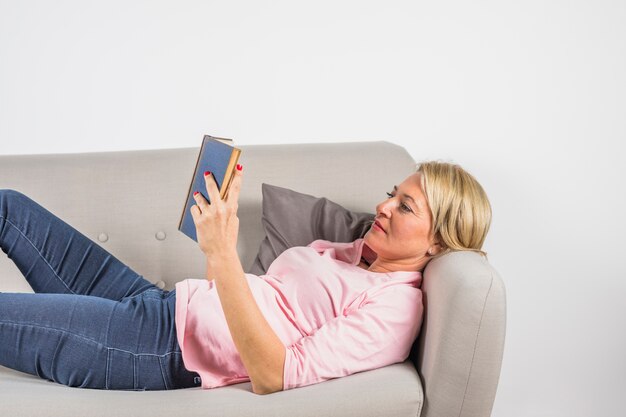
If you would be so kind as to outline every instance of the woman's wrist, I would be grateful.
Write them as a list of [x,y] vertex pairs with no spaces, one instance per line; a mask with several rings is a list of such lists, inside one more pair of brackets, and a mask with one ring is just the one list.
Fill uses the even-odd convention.
[[[223,251],[206,256],[207,274],[208,279],[211,271],[215,272],[220,269],[233,262],[240,262],[238,254],[234,249],[231,250],[225,249]],[[209,278],[212,279],[215,277]]]

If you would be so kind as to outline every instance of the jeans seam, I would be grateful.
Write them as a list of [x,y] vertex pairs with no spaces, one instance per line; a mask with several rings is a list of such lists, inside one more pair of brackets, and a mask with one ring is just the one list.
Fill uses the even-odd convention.
[[160,358],[158,359],[159,363],[159,366],[160,370],[164,385],[167,391],[171,389],[167,381],[167,379],[165,375],[163,367],[162,358]]
[[118,348],[111,347],[107,347],[107,349],[121,352],[137,356],[149,356],[164,357],[173,354],[177,353],[181,353],[182,352],[174,351],[169,351],[163,354],[142,353],[138,353]]
[[138,364],[137,355],[133,355],[133,389],[136,390],[138,389],[138,368],[137,370]]
[[109,371],[111,359],[110,358],[111,353],[111,349],[107,348],[107,360],[105,374],[105,389],[110,389],[109,386]]
[[88,337],[66,330],[53,327],[36,324],[30,323],[24,323],[5,320],[0,319],[0,324],[8,324],[18,326],[27,326],[39,328],[56,331],[71,335],[82,339],[108,349],[104,344]]
[[5,220],[9,224],[17,230],[31,245],[37,252],[44,261],[50,268],[53,273],[68,291],[73,294],[78,294],[71,289],[60,276],[57,273],[53,267],[52,267],[48,261],[34,244],[19,228],[6,217],[0,216],[0,218]]
[[124,297],[119,301],[129,300],[137,297],[142,296],[145,298],[149,298],[157,300],[161,300],[163,297],[160,295],[150,296],[146,293],[150,291],[150,292],[159,291],[164,291],[160,289],[159,290],[157,286],[156,288],[149,288],[141,292],[141,293],[130,296]]

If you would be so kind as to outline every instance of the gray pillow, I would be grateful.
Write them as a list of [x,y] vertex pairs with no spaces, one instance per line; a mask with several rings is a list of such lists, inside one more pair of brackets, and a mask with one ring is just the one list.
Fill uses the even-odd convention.
[[264,275],[271,263],[285,250],[294,246],[305,246],[315,240],[320,239],[336,242],[351,242],[366,235],[376,215],[370,213],[349,211],[340,205],[324,197],[320,198],[294,191],[283,187],[262,183],[262,223],[266,235],[261,244],[254,262],[248,272],[255,275]]

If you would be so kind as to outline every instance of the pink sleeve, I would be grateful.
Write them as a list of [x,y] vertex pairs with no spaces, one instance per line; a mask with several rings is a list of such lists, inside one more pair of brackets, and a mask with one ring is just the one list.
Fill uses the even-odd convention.
[[347,311],[327,322],[312,334],[303,338],[287,348],[283,373],[283,389],[285,390],[317,383],[330,379],[350,375],[357,372],[369,370],[405,361],[421,326],[423,310],[421,289],[407,286],[400,288],[390,288],[384,293],[370,300],[356,310]]

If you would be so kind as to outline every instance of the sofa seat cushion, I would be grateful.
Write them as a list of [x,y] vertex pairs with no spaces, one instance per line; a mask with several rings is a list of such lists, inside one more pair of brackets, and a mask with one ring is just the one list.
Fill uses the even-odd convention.
[[206,390],[193,388],[165,391],[110,391],[69,387],[0,366],[0,391],[2,398],[2,415],[14,417],[42,415],[60,416],[103,417],[117,416],[150,417],[166,415],[178,415],[188,417],[233,416],[325,416],[329,415],[362,417],[371,416],[420,416],[424,396],[420,378],[411,361],[400,363],[327,381],[294,390],[282,391],[267,395],[253,394],[249,382]]

